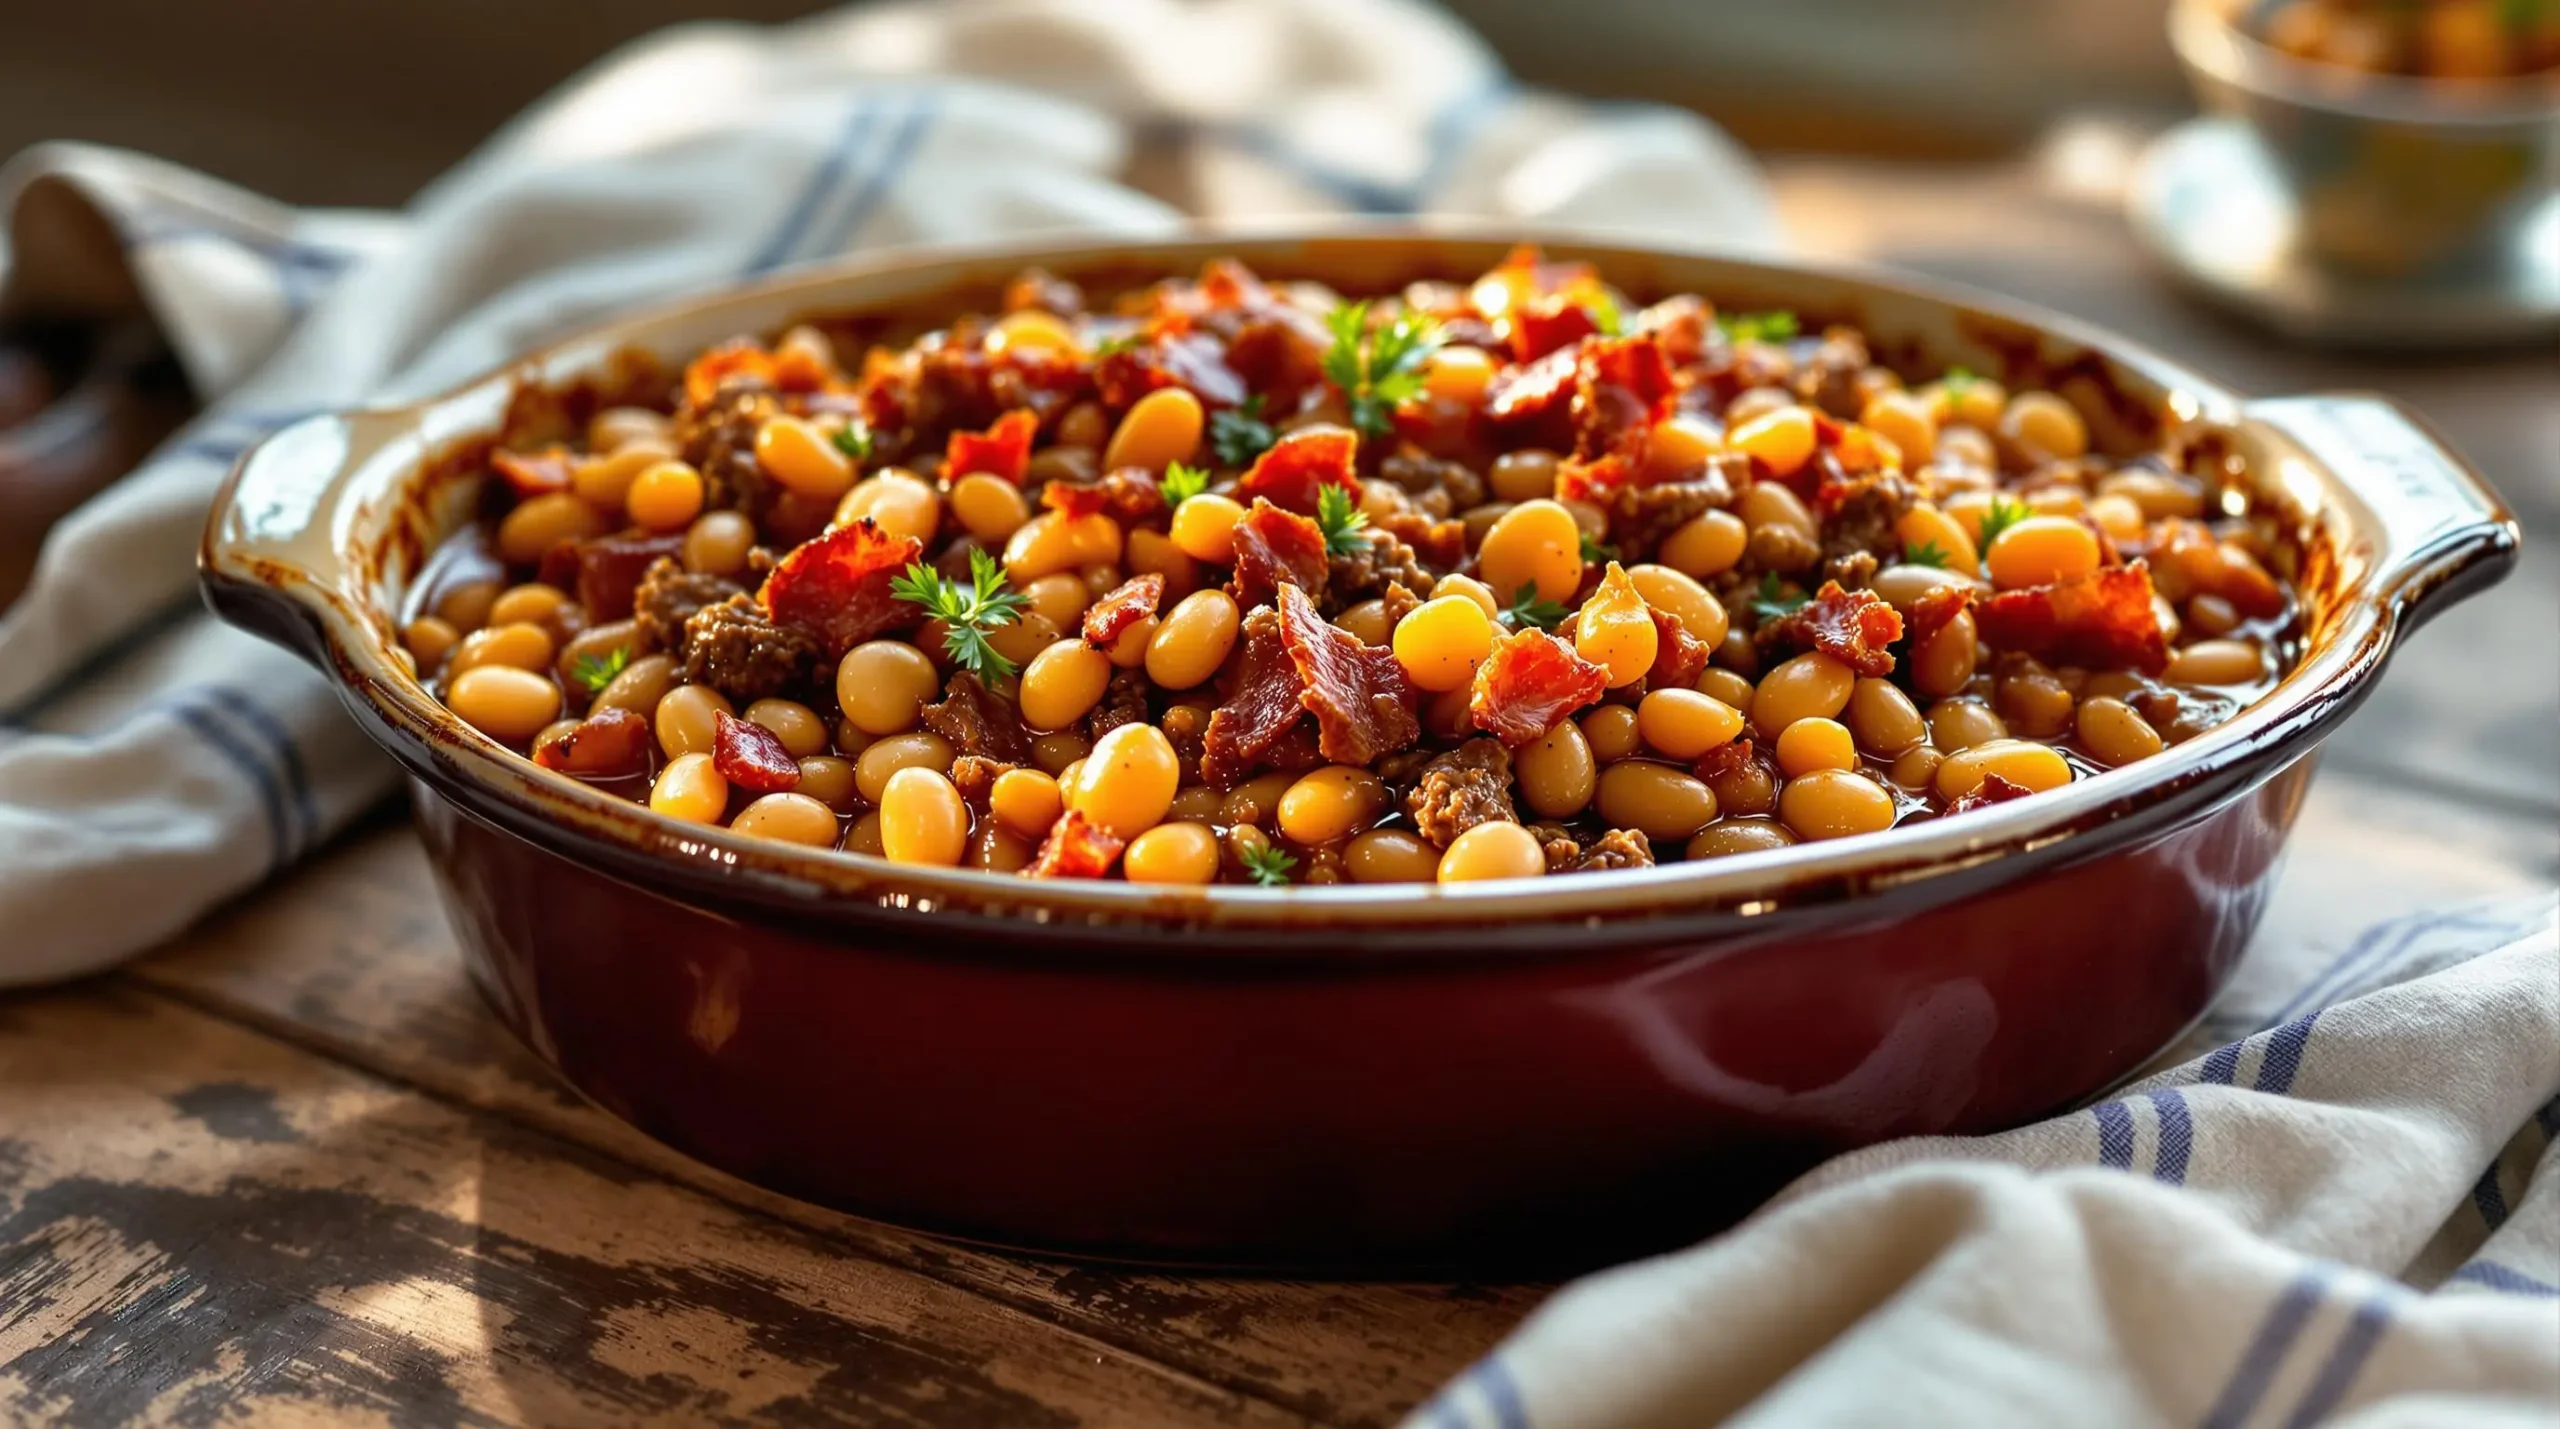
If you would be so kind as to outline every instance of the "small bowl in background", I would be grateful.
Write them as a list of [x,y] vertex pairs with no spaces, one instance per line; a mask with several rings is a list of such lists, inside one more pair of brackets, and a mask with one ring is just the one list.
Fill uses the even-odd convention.
[[2275,49],[2234,24],[2213,0],[2179,0],[2170,15],[2171,42],[2207,110],[2242,121],[2260,142],[2296,213],[2296,242],[2306,259],[2370,281],[2434,279],[2456,270],[2494,270],[2532,259],[2525,245],[2542,240],[2542,210],[2560,191],[2560,75],[2549,73],[2504,79],[2443,79],[2364,71],[2302,59]]

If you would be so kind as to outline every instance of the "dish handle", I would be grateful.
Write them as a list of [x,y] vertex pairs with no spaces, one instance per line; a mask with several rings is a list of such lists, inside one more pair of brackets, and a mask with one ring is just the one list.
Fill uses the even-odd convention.
[[361,516],[397,483],[406,449],[415,445],[413,412],[357,411],[308,417],[281,428],[242,455],[214,497],[199,555],[199,581],[207,603],[218,616],[296,653],[324,671],[331,668],[331,626],[367,623],[369,576],[355,534]]
[[2403,633],[2504,578],[2516,562],[2520,535],[2515,517],[2492,486],[2426,419],[2388,396],[2369,393],[2325,393],[2262,400],[2246,404],[2243,415],[2334,475],[2370,511],[2371,558],[2375,599],[2383,603]]

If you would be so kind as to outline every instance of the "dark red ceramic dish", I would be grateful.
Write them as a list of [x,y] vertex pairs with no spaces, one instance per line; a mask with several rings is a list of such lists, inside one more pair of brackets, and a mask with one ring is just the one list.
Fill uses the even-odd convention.
[[1884,361],[1966,366],[2076,397],[2104,444],[2135,451],[2170,421],[2227,425],[2266,496],[2297,525],[2305,658],[2269,697],[2218,729],[2138,765],[1949,822],[1702,864],[1514,883],[1280,890],[1056,884],[789,849],[667,819],[524,762],[457,722],[409,674],[392,632],[424,552],[471,517],[478,455],[578,387],[611,387],[633,348],[665,360],[811,312],[951,313],[990,306],[1002,281],[1030,261],[1104,289],[1195,269],[1214,253],[1354,292],[1482,272],[1517,236],[1396,233],[1179,240],[880,258],[663,310],[564,344],[441,399],[295,425],[247,457],[216,504],[202,559],[208,599],[227,617],[303,652],[340,684],[352,715],[412,772],[421,825],[474,974],[506,1021],[589,1097],[669,1144],[743,1178],[856,1212],[1006,1245],[1192,1263],[1376,1268],[1598,1254],[1663,1244],[1711,1225],[1826,1153],[1892,1136],[1993,1130],[2071,1104],[2125,1075],[2204,1011],[2249,940],[2323,737],[2367,694],[2401,635],[2512,564],[2517,530],[2494,494],[2422,426],[2379,398],[2244,400],[2164,361],[2067,325],[1875,279],[1692,254],[1550,241],[1640,299],[1677,291],[1864,326]]

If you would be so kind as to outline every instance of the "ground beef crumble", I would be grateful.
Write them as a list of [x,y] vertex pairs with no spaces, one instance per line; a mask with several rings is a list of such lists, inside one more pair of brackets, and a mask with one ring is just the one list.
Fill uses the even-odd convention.
[[1475,738],[1428,761],[1406,799],[1406,812],[1420,835],[1443,848],[1468,829],[1487,822],[1519,822],[1509,794],[1512,769],[1511,752],[1497,739]]
[[682,675],[685,681],[707,685],[740,705],[814,687],[825,650],[813,636],[795,628],[775,625],[753,598],[741,592],[721,602],[701,607],[684,622],[681,648]]
[[661,557],[649,566],[634,595],[634,616],[646,648],[672,650],[682,643],[685,625],[698,610],[743,593],[740,585],[724,577],[687,571],[673,558]]

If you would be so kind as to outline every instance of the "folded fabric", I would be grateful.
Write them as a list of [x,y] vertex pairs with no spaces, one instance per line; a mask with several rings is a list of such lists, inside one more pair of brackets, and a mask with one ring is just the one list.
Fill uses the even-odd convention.
[[1714,1424],[2048,1426],[2552,1425],[2560,1412],[2560,910],[2547,898],[2384,925],[2362,940],[2263,1028],[2071,1114],[1998,1136],[1909,1139],[1859,1150],[1815,1170],[1739,1227],[1688,1251],[1613,1270],[1570,1286],[1408,1422],[1415,1429],[1656,1429]]
[[211,492],[242,450],[301,414],[431,393],[568,329],[633,305],[863,248],[1047,232],[1153,233],[1202,217],[1453,212],[1758,245],[1774,240],[1772,211],[1749,164],[1710,126],[1675,110],[1579,106],[1515,87],[1481,43],[1434,8],[1407,0],[986,0],[854,8],[781,29],[690,26],[635,44],[521,117],[399,215],[298,211],[135,154],[47,145],[0,169],[15,256],[0,287],[0,315],[116,316],[138,308],[160,325],[209,408],[141,467],[51,530],[30,589],[0,616],[0,986],[79,975],[147,946],[312,849],[391,786],[393,770],[342,718],[326,688],[282,653],[213,623],[196,606],[193,559]]

